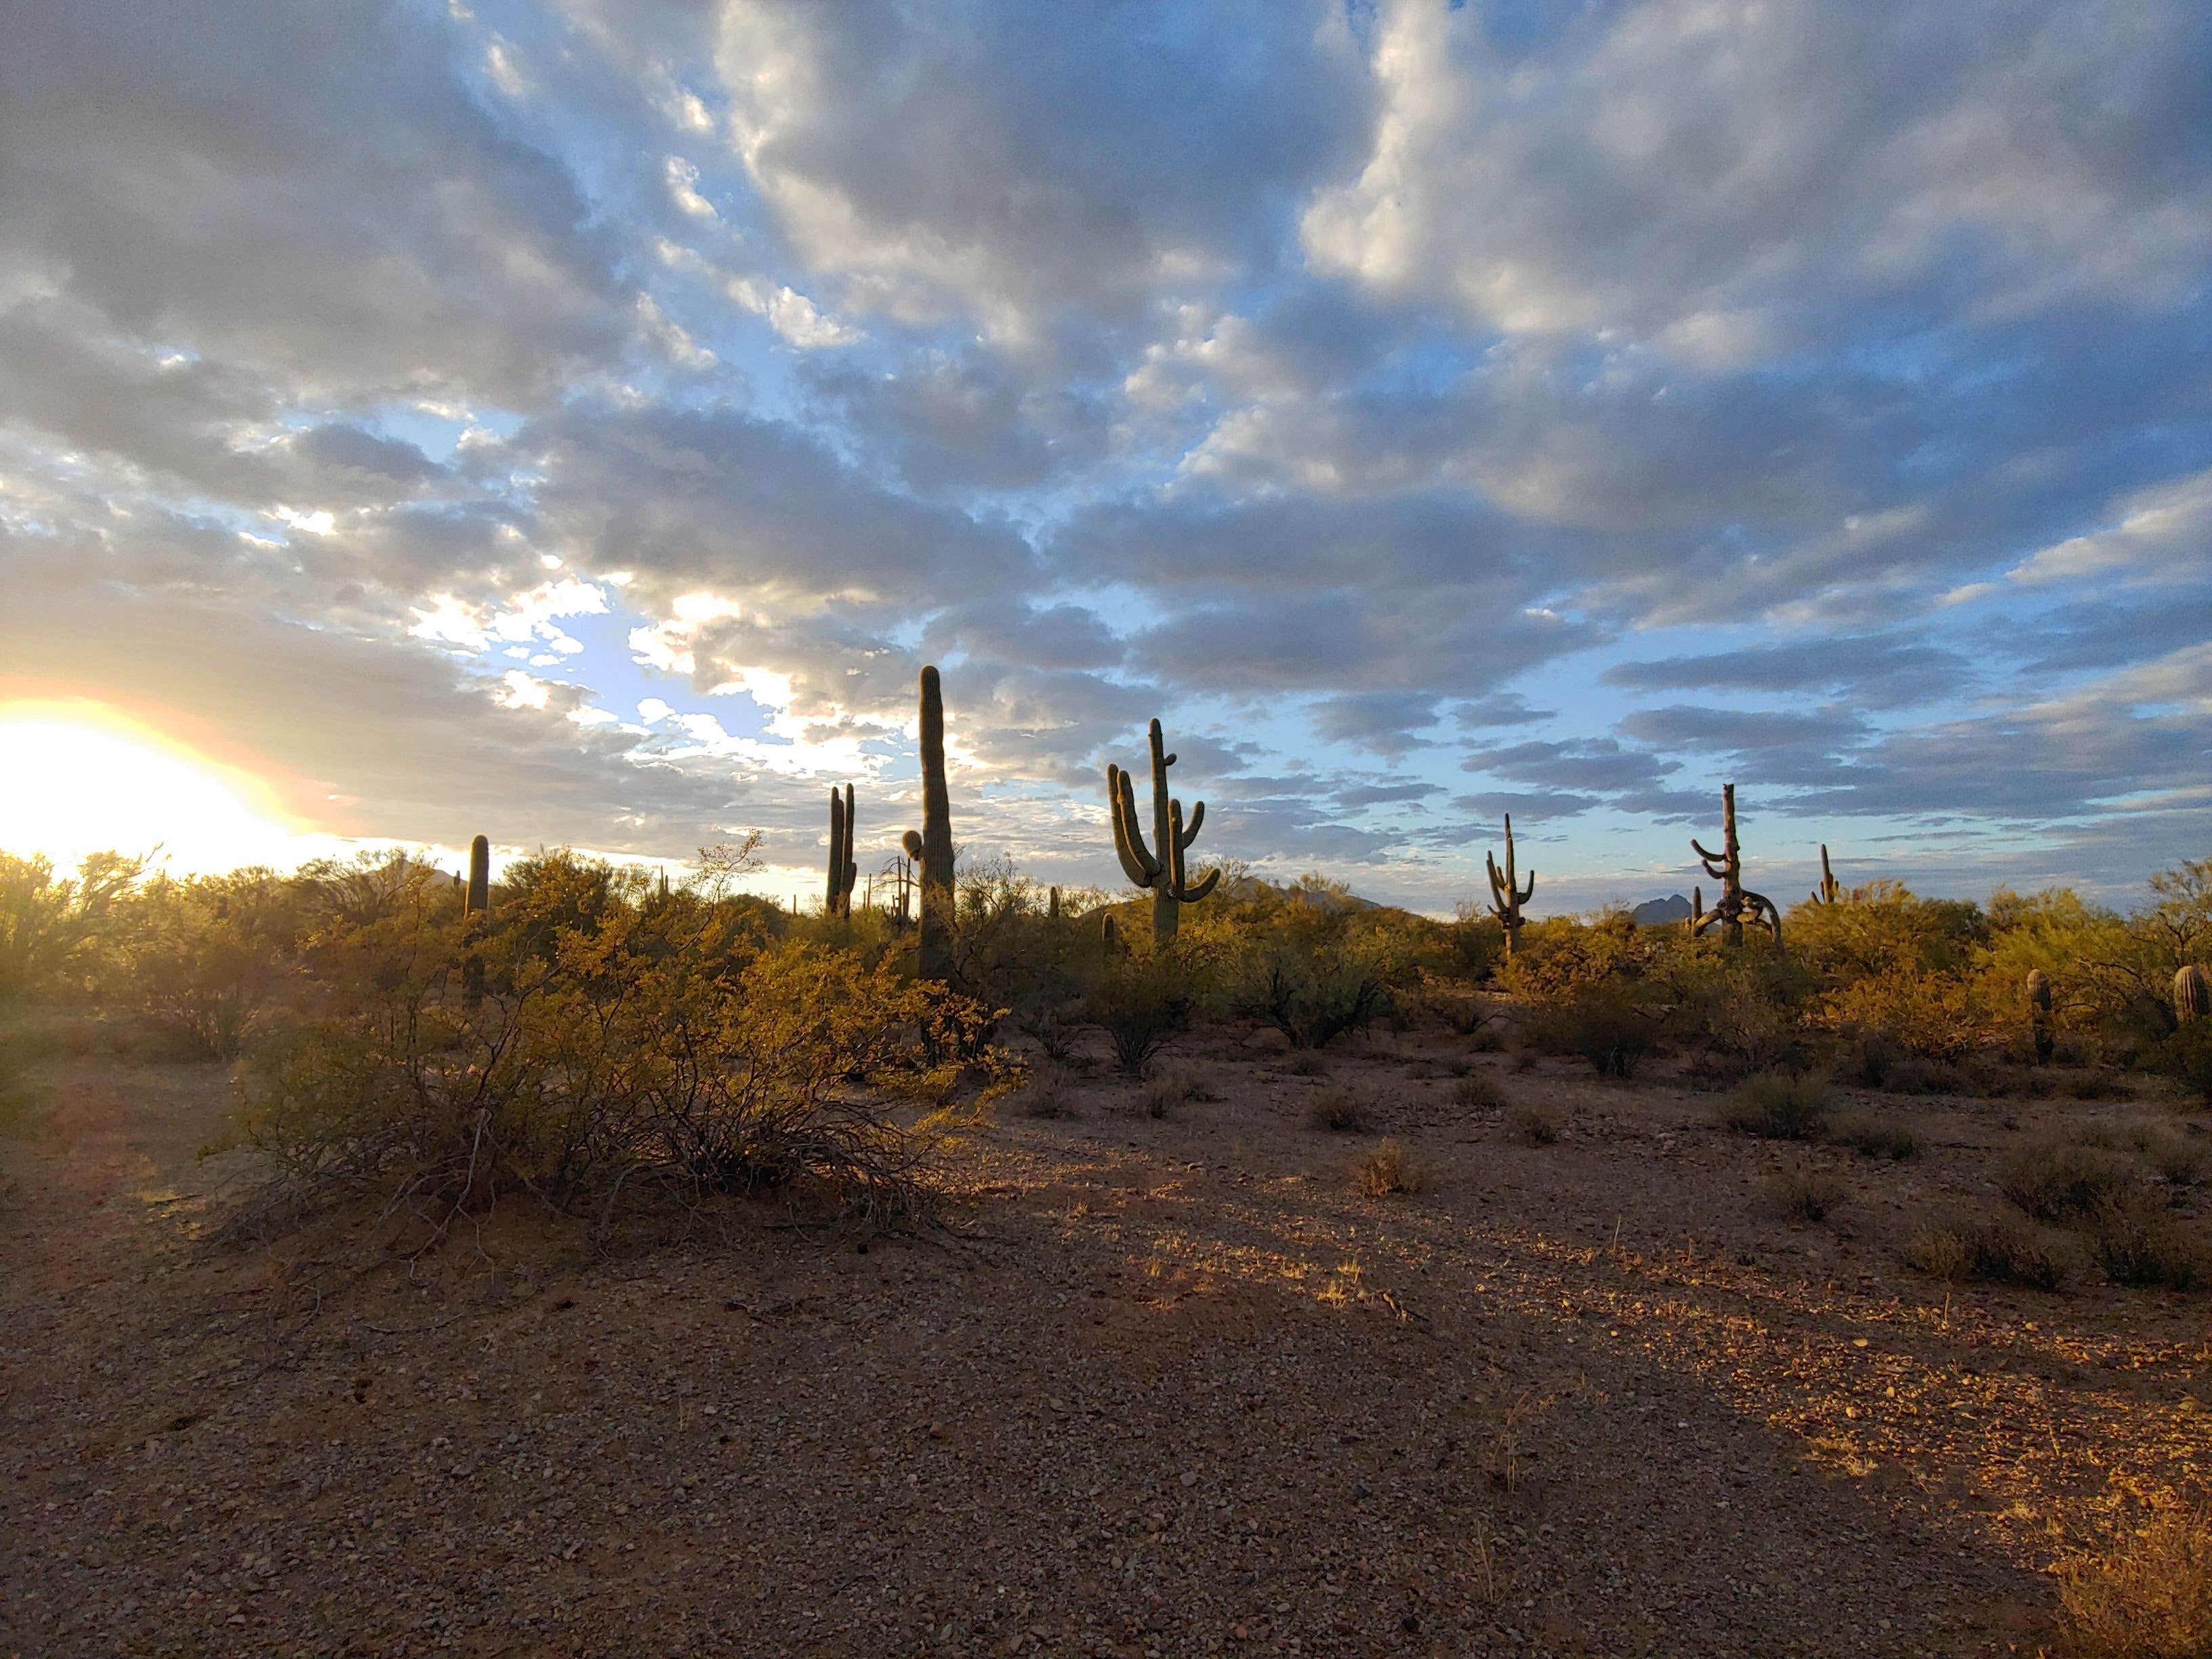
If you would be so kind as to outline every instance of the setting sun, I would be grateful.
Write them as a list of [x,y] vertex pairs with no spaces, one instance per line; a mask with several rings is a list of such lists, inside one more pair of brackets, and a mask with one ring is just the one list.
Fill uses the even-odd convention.
[[90,852],[109,848],[132,854],[161,847],[165,867],[176,872],[219,871],[256,863],[290,865],[302,856],[307,839],[268,784],[238,768],[216,761],[147,724],[106,705],[81,701],[0,702],[0,848],[19,854],[43,854],[66,868]]

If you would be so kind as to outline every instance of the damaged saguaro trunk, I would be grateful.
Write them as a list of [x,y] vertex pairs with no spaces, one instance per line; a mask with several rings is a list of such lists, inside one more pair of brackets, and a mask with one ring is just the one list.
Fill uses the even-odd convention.
[[1153,844],[1147,848],[1139,820],[1132,777],[1110,762],[1107,769],[1112,825],[1117,855],[1130,881],[1153,894],[1153,931],[1156,948],[1171,945],[1176,934],[1180,906],[1205,900],[1218,884],[1221,872],[1213,869],[1194,885],[1188,882],[1183,854],[1199,835],[1206,811],[1203,800],[1194,803],[1187,827],[1181,801],[1170,798],[1166,770],[1177,758],[1165,750],[1161,722],[1156,718],[1149,725],[1153,801]]
[[1728,943],[1741,944],[1746,922],[1768,930],[1778,947],[1781,942],[1781,923],[1778,910],[1766,896],[1743,888],[1741,878],[1741,852],[1737,832],[1734,783],[1724,786],[1724,841],[1722,853],[1711,853],[1693,838],[1691,845],[1704,864],[1707,875],[1723,881],[1722,896],[1711,912],[1702,911],[1701,891],[1694,899],[1690,927],[1693,936],[1718,923]]

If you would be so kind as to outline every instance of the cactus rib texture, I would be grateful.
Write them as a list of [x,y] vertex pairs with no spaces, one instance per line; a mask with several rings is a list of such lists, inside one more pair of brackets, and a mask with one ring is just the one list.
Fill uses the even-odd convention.
[[1524,885],[1516,887],[1516,850],[1510,812],[1504,818],[1506,860],[1502,873],[1492,854],[1485,853],[1492,895],[1491,911],[1500,921],[1504,932],[1504,954],[1509,960],[1515,955],[1522,923],[1522,908],[1532,896],[1535,878],[1532,870]]
[[1152,891],[1155,945],[1169,945],[1176,934],[1180,906],[1200,902],[1212,892],[1222,874],[1217,867],[1194,885],[1188,879],[1183,854],[1199,836],[1206,811],[1204,801],[1195,802],[1186,826],[1182,801],[1170,798],[1166,771],[1178,758],[1165,750],[1161,722],[1156,718],[1148,725],[1154,802],[1152,843],[1148,848],[1139,823],[1132,775],[1109,762],[1107,770],[1110,814],[1117,857],[1133,884]]
[[1724,823],[1723,850],[1716,854],[1693,838],[1690,845],[1704,864],[1706,874],[1723,882],[1723,892],[1712,912],[1702,911],[1701,893],[1694,902],[1690,931],[1697,935],[1717,922],[1729,943],[1740,943],[1746,922],[1769,930],[1777,946],[1782,942],[1780,914],[1771,900],[1742,886],[1741,852],[1737,831],[1734,783],[1723,787]]
[[478,835],[472,840],[465,896],[465,912],[469,915],[479,915],[489,910],[489,848],[487,836]]
[[2212,975],[2209,975],[2203,967],[2191,963],[2181,967],[2175,975],[2173,990],[2174,1011],[2178,1021],[2184,1024],[2212,1017]]

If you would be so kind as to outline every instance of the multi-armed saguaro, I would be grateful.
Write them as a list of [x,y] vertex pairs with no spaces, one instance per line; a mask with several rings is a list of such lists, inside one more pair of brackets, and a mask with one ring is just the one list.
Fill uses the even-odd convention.
[[1824,843],[1820,845],[1821,878],[1819,886],[1810,894],[1810,901],[1816,904],[1834,904],[1839,902],[1843,896],[1841,887],[1833,876],[1830,863],[1828,847]]
[[955,919],[954,863],[944,756],[944,714],[939,672],[933,665],[921,670],[919,728],[924,821],[921,831],[906,830],[902,843],[908,857],[920,866],[921,896],[917,970],[922,979],[943,981],[950,977],[952,963],[952,933]]
[[1701,892],[1697,896],[1689,925],[1692,934],[1701,933],[1717,921],[1729,944],[1740,943],[1746,921],[1769,929],[1777,945],[1782,941],[1779,912],[1768,898],[1741,885],[1740,846],[1737,834],[1734,784],[1724,785],[1724,841],[1723,852],[1716,855],[1693,838],[1691,845],[1704,864],[1707,875],[1723,881],[1723,894],[1712,912],[1702,911]]
[[1515,844],[1510,813],[1504,818],[1506,859],[1502,873],[1492,854],[1485,853],[1492,894],[1491,911],[1500,921],[1504,932],[1504,954],[1509,960],[1515,954],[1522,922],[1522,908],[1533,895],[1534,875],[1531,871],[1524,886],[1516,887]]
[[1137,814],[1132,777],[1110,762],[1107,769],[1113,830],[1117,855],[1131,882],[1153,893],[1153,931],[1156,947],[1170,945],[1176,936],[1180,905],[1201,902],[1214,890],[1221,873],[1217,867],[1194,886],[1187,881],[1183,854],[1198,836],[1205,815],[1204,801],[1195,802],[1186,828],[1182,802],[1169,796],[1166,769],[1177,757],[1165,751],[1161,722],[1154,718],[1149,726],[1153,798],[1153,850],[1146,847]]
[[854,854],[854,803],[853,786],[846,785],[842,796],[834,786],[830,795],[830,823],[825,913],[831,917],[849,916],[858,872]]

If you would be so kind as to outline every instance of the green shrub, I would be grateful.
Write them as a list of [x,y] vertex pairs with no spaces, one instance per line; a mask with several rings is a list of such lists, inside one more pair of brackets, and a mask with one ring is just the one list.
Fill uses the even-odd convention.
[[1198,968],[1180,951],[1120,956],[1109,961],[1085,1002],[1086,1016],[1104,1032],[1122,1071],[1131,1076],[1140,1076],[1166,1045],[1189,1030],[1200,1001],[1201,987]]
[[1817,1073],[1794,1075],[1784,1073],[1769,1073],[1747,1079],[1729,1096],[1720,1111],[1722,1124],[1739,1133],[1774,1139],[1805,1139],[1819,1136],[1826,1127],[1831,1106],[1831,1090],[1827,1078]]
[[1610,981],[1580,985],[1533,1011],[1522,1027],[1527,1039],[1542,1053],[1582,1058],[1601,1076],[1628,1079],[1639,1061],[1658,1046],[1658,1024],[1625,986]]
[[1281,1032],[1296,1049],[1321,1048],[1346,1033],[1361,1030],[1383,1014],[1390,1006],[1383,965],[1379,958],[1362,950],[1328,947],[1314,956],[1279,946],[1265,951],[1248,967],[1236,990],[1233,1005],[1239,1014],[1262,1021]]

